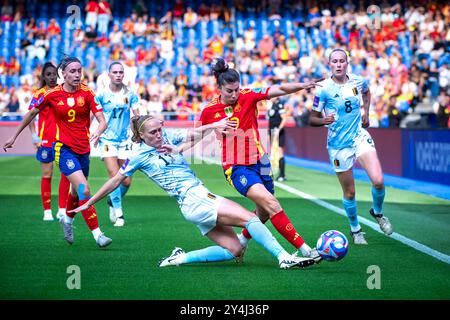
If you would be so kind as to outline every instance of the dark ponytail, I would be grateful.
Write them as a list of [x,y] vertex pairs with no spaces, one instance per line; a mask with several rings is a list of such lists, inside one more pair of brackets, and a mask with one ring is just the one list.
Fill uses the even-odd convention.
[[226,62],[223,58],[216,58],[214,62],[213,62],[211,66],[212,72],[214,75],[216,79],[219,88],[223,86],[224,84],[231,83],[240,82],[240,76],[238,72],[234,69],[230,68]]

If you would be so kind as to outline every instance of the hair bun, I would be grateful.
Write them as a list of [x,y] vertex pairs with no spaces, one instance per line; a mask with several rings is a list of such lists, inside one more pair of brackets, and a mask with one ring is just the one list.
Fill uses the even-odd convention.
[[229,69],[229,67],[225,60],[222,58],[215,58],[215,59],[212,64],[212,69],[215,74],[217,73],[217,74],[225,72]]

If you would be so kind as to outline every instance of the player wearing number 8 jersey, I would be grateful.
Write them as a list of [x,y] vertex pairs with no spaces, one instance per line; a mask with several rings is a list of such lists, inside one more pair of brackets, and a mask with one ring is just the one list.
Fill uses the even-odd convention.
[[[101,105],[106,119],[107,127],[101,136],[99,142],[100,155],[105,164],[110,178],[115,176],[127,158],[130,158],[132,145],[130,131],[130,114],[132,109],[134,115],[138,115],[138,98],[137,94],[128,89],[123,83],[124,73],[123,65],[119,62],[113,62],[109,67],[109,72],[110,84],[104,91],[100,92],[96,95],[96,102]],[[114,226],[120,227],[124,225],[125,220],[123,215],[121,198],[126,194],[131,183],[131,177],[127,177],[122,182],[118,188],[109,194],[108,202],[110,219]]]
[[[329,62],[332,72],[332,76],[324,81],[321,88],[317,90],[314,100],[310,120],[311,125],[316,126],[328,125],[328,134],[327,145],[330,161],[334,167],[343,191],[343,205],[350,223],[352,236],[355,244],[367,244],[358,220],[355,196],[355,188],[352,167],[356,159],[366,171],[372,183],[373,208],[370,210],[370,214],[377,219],[381,229],[388,235],[392,233],[392,226],[387,217],[383,216],[382,209],[385,193],[383,174],[373,141],[369,133],[365,130],[369,125],[370,92],[367,83],[362,77],[347,73],[348,61],[346,52],[341,49],[335,49],[330,53]],[[362,97],[363,104],[361,109],[360,97]]]
[[[55,160],[61,171],[69,180],[72,188],[67,201],[67,211],[72,209],[88,201],[90,194],[87,178],[89,174],[89,164],[90,142],[96,145],[101,134],[105,129],[106,125],[101,106],[98,106],[94,99],[94,93],[86,86],[80,83],[82,72],[81,62],[77,58],[71,57],[66,57],[61,62],[59,66],[64,78],[64,83],[48,91],[36,102],[34,107],[25,116],[14,136],[5,143],[4,150],[12,147],[17,137],[22,131],[36,116],[41,109],[50,108],[56,123],[56,141],[53,145]],[[95,207],[90,207],[81,213],[99,246],[104,247],[110,244],[112,240],[103,235],[99,227]],[[64,232],[64,237],[69,244],[74,242],[72,222],[75,214],[66,212],[66,216],[62,217],[60,221]],[[90,123],[90,111],[94,114],[99,123],[97,131],[91,135],[89,131]]]

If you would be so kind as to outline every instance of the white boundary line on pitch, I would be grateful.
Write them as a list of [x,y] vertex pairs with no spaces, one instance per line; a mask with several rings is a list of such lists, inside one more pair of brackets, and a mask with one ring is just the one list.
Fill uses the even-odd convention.
[[[450,264],[450,256],[433,249],[418,242],[395,232],[388,237],[390,237],[421,252],[433,257],[445,263]],[[279,182],[275,182],[276,186],[288,192],[310,201],[316,204],[336,213],[345,217],[347,216],[344,210],[304,192],[298,190],[294,188]],[[379,233],[384,234],[380,229],[378,224],[363,217],[358,216],[359,221],[363,224],[369,227]]]

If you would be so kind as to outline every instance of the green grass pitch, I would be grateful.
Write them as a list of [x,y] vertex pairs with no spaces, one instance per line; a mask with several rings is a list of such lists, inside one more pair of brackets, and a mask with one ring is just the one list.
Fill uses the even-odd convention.
[[[254,242],[250,243],[243,265],[231,262],[186,265],[178,267],[157,268],[157,263],[160,258],[168,255],[176,245],[188,251],[202,248],[213,244],[206,238],[202,237],[197,228],[182,217],[176,202],[140,173],[135,174],[131,189],[123,201],[126,224],[124,228],[114,228],[109,221],[106,199],[96,205],[102,231],[113,239],[111,246],[105,249],[98,249],[80,214],[75,219],[75,243],[70,246],[64,241],[60,225],[56,222],[43,222],[39,190],[41,169],[33,157],[0,157],[0,164],[0,269],[0,299],[71,299],[232,300],[296,300],[361,299],[365,300],[392,299],[450,299],[450,265],[438,260],[364,226],[369,246],[350,245],[348,254],[343,260],[335,263],[325,262],[307,269],[280,270],[276,260]],[[384,210],[391,220],[396,232],[445,254],[450,255],[450,201],[388,187]],[[313,246],[323,230],[336,229],[348,234],[348,223],[346,218],[278,188],[276,193],[284,209],[304,239]],[[335,176],[289,166],[287,184],[341,208],[341,191]],[[254,209],[250,201],[242,197],[225,182],[220,166],[203,164],[191,166],[210,190],[238,202],[250,210]],[[359,215],[370,219],[368,212],[371,204],[370,186],[366,183],[356,182]],[[106,180],[106,170],[99,158],[92,158],[90,184],[94,193]],[[68,290],[69,266],[79,266],[81,289]],[[53,183],[53,212],[57,209],[57,187],[60,175],[56,168]],[[288,252],[294,252],[294,248],[274,230],[269,222],[268,227]],[[373,274],[371,265],[379,269],[379,288],[369,289]]]

